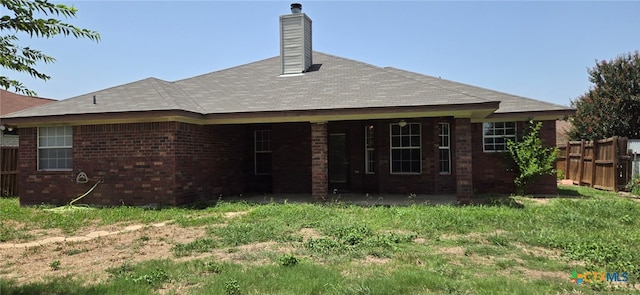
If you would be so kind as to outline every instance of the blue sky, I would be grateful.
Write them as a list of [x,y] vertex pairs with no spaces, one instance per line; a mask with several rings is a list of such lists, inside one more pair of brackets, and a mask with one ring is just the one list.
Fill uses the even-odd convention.
[[[640,2],[539,2],[523,2],[351,1],[297,1],[302,3],[304,12],[313,20],[313,46],[315,50],[380,66],[389,66],[491,89],[559,104],[567,105],[590,88],[586,69],[594,66],[596,60],[610,60],[621,54],[640,49]],[[173,81],[227,68],[279,55],[278,16],[290,13],[288,1],[51,1],[78,7],[77,18],[67,21],[76,25],[98,31],[103,39],[98,43],[66,37],[47,39],[31,39],[21,35],[21,45],[36,48],[56,58],[56,63],[38,66],[53,78],[44,82],[3,70],[3,74],[19,80],[43,97],[62,99],[150,77]]]

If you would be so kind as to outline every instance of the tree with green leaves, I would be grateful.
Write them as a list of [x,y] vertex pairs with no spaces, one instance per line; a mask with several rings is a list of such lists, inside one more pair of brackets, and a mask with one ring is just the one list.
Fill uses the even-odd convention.
[[522,135],[517,141],[511,140],[507,141],[507,147],[510,157],[514,164],[516,175],[514,179],[514,183],[516,187],[516,193],[520,194],[524,194],[527,186],[532,181],[537,178],[546,175],[552,175],[556,173],[554,168],[557,156],[557,148],[553,147],[545,147],[539,135],[539,132],[542,126],[542,122],[535,123],[531,120]]
[[594,84],[590,90],[572,102],[572,106],[576,108],[576,115],[572,122],[572,126],[568,133],[569,139],[578,140],[584,139],[591,140],[603,139],[615,136],[631,138],[640,138],[640,52],[623,54],[610,61],[596,61],[596,66],[588,70],[590,82]]
[[[71,6],[51,3],[46,0],[0,0],[1,7],[0,30],[0,64],[3,68],[18,72],[26,72],[36,79],[49,80],[51,77],[35,68],[38,62],[50,63],[55,62],[54,58],[28,46],[24,47],[19,44],[18,34],[27,34],[32,38],[50,38],[58,35],[71,36],[78,38],[86,38],[96,42],[100,40],[100,36],[97,32],[86,29],[79,28],[55,18],[46,18],[47,16],[69,18],[75,17],[77,9]],[[0,75],[0,86],[8,91],[11,87],[15,92],[30,95],[36,95],[19,81],[14,80],[4,75]]]

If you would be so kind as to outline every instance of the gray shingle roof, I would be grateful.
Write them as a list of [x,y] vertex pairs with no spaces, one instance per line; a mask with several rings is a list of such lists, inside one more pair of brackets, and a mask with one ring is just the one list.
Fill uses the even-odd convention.
[[[437,106],[474,104],[501,101],[499,112],[566,110],[565,107],[437,78],[391,68],[383,68],[352,60],[321,53],[313,52],[314,69],[301,75],[280,77],[280,56],[173,82],[150,78],[67,99],[41,107],[11,114],[7,118],[51,116],[55,115],[113,113],[137,111],[154,111],[181,110],[203,115],[256,112],[345,109],[408,106]],[[97,103],[92,103],[95,94]]]
[[565,106],[550,103],[542,101],[483,88],[439,78],[407,71],[390,67],[385,67],[384,69],[397,74],[426,83],[427,84],[457,92],[467,94],[477,98],[489,101],[500,101],[500,108],[494,113],[510,113],[523,112],[546,111],[553,111],[566,110],[571,109]]

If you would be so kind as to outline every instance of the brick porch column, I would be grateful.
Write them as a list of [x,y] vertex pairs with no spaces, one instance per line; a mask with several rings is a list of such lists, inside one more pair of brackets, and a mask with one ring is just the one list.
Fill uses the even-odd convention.
[[471,202],[471,198],[473,194],[472,173],[472,145],[471,124],[470,119],[455,119],[455,131],[454,135],[455,139],[455,152],[456,162],[455,166],[456,172],[456,177],[457,197],[458,203],[467,204]]
[[312,197],[316,200],[322,200],[326,197],[328,190],[328,162],[327,131],[327,125],[325,121],[320,123],[311,123],[311,146],[312,168],[311,175],[312,179],[311,183],[312,187]]

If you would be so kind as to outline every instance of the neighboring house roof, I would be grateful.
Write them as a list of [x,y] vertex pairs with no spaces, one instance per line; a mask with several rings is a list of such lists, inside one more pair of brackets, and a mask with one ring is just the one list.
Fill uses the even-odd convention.
[[493,113],[500,114],[534,112],[558,112],[571,115],[575,110],[553,104],[392,68],[384,68],[319,52],[313,52],[314,65],[305,74],[280,76],[280,56],[173,82],[150,78],[86,94],[61,101],[43,108],[36,108],[12,114],[5,119],[29,118],[53,116],[120,113],[127,112],[156,112],[177,111],[190,113],[192,118],[214,120],[222,115],[253,114],[322,111],[324,115],[337,110],[366,110],[370,115],[382,109],[394,108],[408,111],[418,107],[427,112],[443,111],[476,112],[477,118],[483,118]]
[[570,128],[571,128],[571,124],[569,121],[563,120],[560,120],[556,121],[556,145],[566,145],[568,140],[568,136],[567,133]]
[[3,115],[23,110],[37,106],[50,103],[56,101],[56,100],[45,98],[26,96],[22,95],[7,91],[7,90],[0,89],[0,115]]

